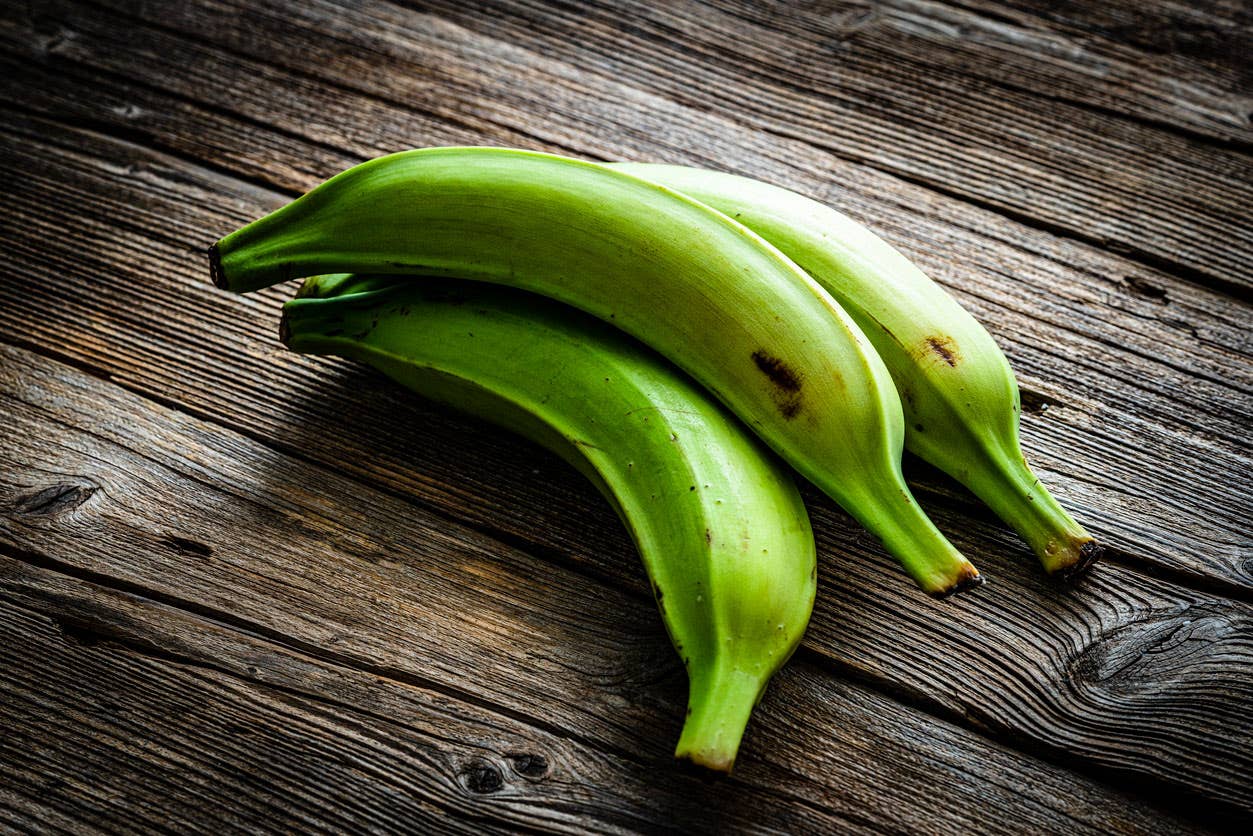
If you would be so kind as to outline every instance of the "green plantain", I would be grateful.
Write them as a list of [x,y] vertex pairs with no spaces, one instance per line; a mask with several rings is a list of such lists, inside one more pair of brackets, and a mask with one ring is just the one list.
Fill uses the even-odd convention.
[[329,276],[307,281],[299,298],[285,305],[281,335],[289,348],[302,353],[339,355],[367,363],[416,392],[522,433],[564,457],[589,477],[612,503],[637,544],[670,637],[686,665],[690,682],[689,712],[675,755],[716,771],[730,771],[747,721],[767,682],[795,649],[809,620],[815,593],[815,547],[808,517],[788,470],[724,409],[674,367],[624,334],[570,308],[528,293],[484,284],[435,279],[394,285],[396,278]]

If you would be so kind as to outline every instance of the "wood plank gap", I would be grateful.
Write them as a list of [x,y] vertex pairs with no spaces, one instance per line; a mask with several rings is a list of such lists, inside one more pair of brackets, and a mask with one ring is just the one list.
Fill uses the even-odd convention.
[[[961,203],[994,213],[1032,229],[1048,233],[1064,240],[1081,242],[1192,283],[1246,302],[1253,302],[1253,288],[1137,248],[1113,246],[1097,237],[1085,236],[1054,223],[987,201],[968,196],[901,171],[877,165],[869,158],[786,131],[746,123],[725,114],[726,119],[746,129],[801,143],[849,163],[859,165]],[[412,102],[386,96],[362,87],[345,83],[338,78],[321,75],[275,62],[268,56],[247,54],[214,41],[209,47],[224,54],[269,65],[287,73],[414,113],[421,113],[474,131],[478,127],[447,113],[437,113],[414,107]],[[483,122],[532,138],[539,143],[558,148],[574,156],[599,162],[605,159],[533,134],[516,125],[506,125],[484,116]],[[115,15],[119,14],[175,38],[186,39],[186,33],[163,23],[113,9],[93,0],[82,0],[85,4]],[[674,99],[657,91],[647,91],[616,79],[633,91],[658,96],[678,105]],[[356,157],[349,151],[322,143],[323,147]],[[413,11],[405,2],[391,2],[397,8]],[[196,99],[195,104],[210,108],[214,107]]]
[[[298,197],[301,192],[224,167],[204,158],[196,158],[160,142],[152,135],[139,129],[129,130],[122,126],[111,127],[108,123],[86,117],[53,117],[44,112],[29,108],[20,102],[9,100],[4,105],[32,117],[44,119],[104,137],[121,140],[137,147],[154,150],[249,184],[286,196]],[[210,114],[232,120],[292,141],[364,162],[364,158],[352,151],[341,148],[313,137],[298,134],[280,125],[262,121],[242,112],[226,108],[212,101],[193,98],[175,90],[158,87],[142,79],[124,75],[108,68],[96,66],[91,71],[124,86],[129,86],[203,110]],[[93,79],[71,71],[71,66],[62,61],[48,69],[52,73],[89,88]]]
[[[461,743],[458,739],[437,734],[434,730],[420,728],[391,716],[308,689],[303,689],[245,674],[225,666],[178,653],[114,633],[101,631],[98,626],[72,620],[64,615],[39,609],[26,603],[9,600],[9,605],[35,615],[51,619],[67,638],[84,646],[110,645],[140,656],[168,664],[208,671],[254,687],[310,701],[335,710],[369,718],[374,721],[397,729],[436,737],[449,743]],[[300,653],[294,648],[270,638],[238,630],[235,626],[205,616],[190,609],[158,600],[153,596],[131,592],[126,592],[149,606],[171,608],[195,619],[208,621],[219,628],[240,632],[259,642],[272,645],[287,653]],[[80,576],[80,570],[65,571],[60,565],[42,565],[25,559],[0,544],[0,552],[15,560],[114,591],[125,591],[110,582],[101,583]],[[375,672],[365,671],[355,665],[342,665],[316,655],[301,654],[319,663],[376,676]],[[538,729],[537,725],[512,717],[517,721]],[[496,707],[488,705],[475,705],[496,712]],[[606,747],[598,747],[598,751],[606,751]],[[637,758],[631,758],[638,763],[644,762]],[[441,696],[452,696],[441,691]]]
[[[271,631],[227,614],[94,571],[72,566],[35,552],[0,544],[0,554],[16,561],[140,599],[144,604],[170,608],[248,637],[319,662],[378,677],[379,670],[338,659],[336,654],[308,650],[301,641],[277,636]],[[310,701],[402,729],[430,734],[430,730],[418,729],[395,718],[313,692],[241,674],[229,668],[99,630],[96,625],[39,610],[21,602],[9,602],[12,606],[42,617],[50,617],[67,638],[84,646],[111,645],[141,656],[169,664],[209,671],[256,687]],[[863,677],[817,652],[804,648],[796,655],[828,673],[840,670],[844,678],[933,718],[958,727],[969,728],[968,720],[908,691],[885,688],[873,678]],[[520,714],[440,685],[405,681],[410,677],[385,677],[402,685],[414,685],[450,698],[463,700],[538,730],[627,759],[644,767],[651,764],[631,752],[582,739]],[[1043,757],[1028,751],[1027,755],[1118,788],[1099,773],[1091,775],[1060,758]],[[874,821],[845,812],[840,815],[872,830]],[[803,797],[780,795],[790,802],[821,810]],[[995,743],[1006,744],[981,728],[974,728],[972,732]],[[721,780],[734,783],[735,776]]]
[[[466,519],[453,517],[439,504],[422,502],[410,494],[398,491],[383,483],[374,484],[349,471],[343,471],[343,477],[393,498],[430,512],[443,520],[460,525],[533,557],[555,562],[567,569],[603,585],[619,588],[640,600],[653,601],[653,592],[643,585],[619,586],[619,580],[596,570],[593,564],[568,559],[558,550],[527,540],[512,532]],[[136,396],[201,421],[230,430],[270,449],[315,468],[325,468],[324,462],[303,455],[297,448],[275,442],[264,435],[251,432],[247,427],[225,422],[211,413],[201,411],[174,400],[115,379],[108,372],[74,357],[61,353],[46,345],[18,339],[0,338],[0,344],[15,347],[69,366],[92,377],[116,386]]]
[[[651,592],[642,586],[621,587],[618,580],[595,570],[593,564],[569,560],[562,552],[527,540],[507,530],[468,519],[454,518],[439,504],[422,502],[412,495],[397,491],[385,484],[366,482],[357,474],[344,470],[345,477],[391,497],[433,513],[442,519],[461,525],[534,557],[553,562],[603,585],[623,589],[641,600],[651,600]],[[0,344],[7,344],[64,364],[123,389],[143,399],[237,433],[257,443],[312,467],[321,468],[323,463],[301,453],[299,449],[276,442],[262,434],[254,433],[246,427],[222,421],[219,417],[115,379],[106,371],[42,344],[19,339],[1,338]],[[1253,590],[1223,580],[1160,566],[1133,552],[1106,543],[1107,557],[1113,562],[1139,574],[1171,582],[1192,590],[1253,604]],[[930,504],[935,504],[996,525],[999,518],[953,481],[954,491],[926,490],[921,492]],[[934,471],[935,478],[950,482],[949,478],[909,454],[906,460],[913,468],[924,467]],[[919,483],[911,479],[916,489]]]
[[[1111,118],[1124,120],[1142,127],[1163,131],[1183,139],[1219,149],[1248,154],[1253,153],[1253,142],[1235,138],[1226,138],[1203,132],[1182,123],[1174,123],[1127,110],[1119,110],[1079,98],[1062,95],[996,78],[976,76],[979,81],[993,87],[1056,102]],[[1009,15],[1000,14],[994,9],[967,5],[957,0],[932,0],[936,3],[1012,26],[1019,26],[1022,22]]]
[[1185,790],[1139,773],[1101,766],[1087,761],[1076,761],[1071,753],[1011,732],[998,732],[975,716],[949,709],[923,692],[899,686],[824,655],[803,643],[793,656],[837,677],[854,683],[937,720],[963,728],[993,743],[1010,748],[1032,758],[1075,773],[1116,790],[1151,798],[1173,814],[1203,826],[1223,830],[1249,814],[1233,805],[1202,798]]
[[[1152,562],[1140,555],[1106,540],[1100,540],[1105,550],[1102,560],[1116,564],[1136,573],[1167,582],[1180,587],[1253,605],[1253,588]],[[950,477],[907,452],[906,457],[906,474],[916,496],[923,500],[922,505],[940,507],[994,525],[999,525],[1003,522],[986,506]],[[933,487],[936,481],[952,485],[951,492]],[[926,480],[916,479],[912,474],[926,470]],[[1071,473],[1070,478],[1097,484]]]
[[[39,553],[0,543],[0,556],[139,599],[147,604],[174,609],[197,619],[323,663],[416,687],[492,712],[544,732],[648,767],[647,761],[632,752],[586,739],[537,719],[436,682],[426,681],[414,675],[363,664],[226,613],[118,578],[68,564]],[[1121,791],[1142,794],[1151,792],[1159,803],[1177,815],[1208,826],[1219,826],[1230,819],[1221,809],[1198,814],[1196,801],[1191,795],[1148,778],[1130,778],[1116,771],[1077,765],[1065,753],[1022,743],[1030,741],[993,732],[970,716],[949,710],[920,691],[892,686],[803,645],[796,657],[837,678],[847,680],[935,719],[965,729],[996,744],[1003,745],[1067,771],[1074,772]],[[227,668],[104,632],[90,624],[52,615],[55,624],[68,638],[86,646],[110,644],[136,654],[170,664],[207,670],[249,684],[372,718],[401,729],[412,730],[406,723],[319,694],[243,675]],[[49,615],[16,602],[12,605],[42,616]],[[630,588],[626,592],[641,598],[649,597]],[[804,798],[788,796],[790,801],[805,802]],[[870,828],[872,822],[855,819],[859,823]]]
[[[0,112],[8,111],[144,151],[159,153],[202,170],[219,178],[250,187],[278,199],[290,200],[300,196],[301,192],[244,173],[203,158],[190,155],[179,149],[162,144],[146,132],[81,116],[53,116],[15,101],[6,101],[0,107]],[[226,113],[227,118],[234,118],[265,130],[270,130],[301,142],[316,145],[321,144],[233,113]],[[43,137],[48,145],[70,151],[78,151],[73,146]],[[352,154],[343,149],[327,148],[338,154]],[[213,108],[211,104],[192,102],[197,107]],[[139,85],[124,78],[125,83]],[[164,95],[175,95],[161,91],[157,91]]]
[[[1060,103],[1114,119],[1124,120],[1142,127],[1163,131],[1181,138],[1225,150],[1247,153],[1253,151],[1252,141],[1217,136],[1200,131],[1185,124],[1178,124],[1144,115],[1129,110],[1123,111],[1079,98],[1059,94],[1008,81],[1003,78],[976,74],[969,77],[987,86]],[[993,8],[971,6],[954,0],[931,0],[938,5],[946,5],[953,9],[1015,27],[1021,26],[1022,22]],[[734,7],[723,6],[719,9],[725,14],[743,21],[750,26],[759,22],[740,12]],[[414,11],[421,10],[409,0],[393,0]],[[1055,35],[1057,30],[1048,30]]]
[[1103,559],[1117,564],[1137,573],[1158,579],[1188,589],[1253,604],[1253,589],[1228,583],[1224,581],[1157,563],[1148,562],[1141,556],[1106,542]]
[[[1237,382],[1214,375],[1199,369],[1186,367],[1164,356],[1130,346],[1125,342],[1120,342],[1110,337],[1100,335],[1073,325],[1069,321],[1063,320],[1056,323],[1056,327],[1077,336],[1092,340],[1101,345],[1122,352],[1126,352],[1151,362],[1160,363],[1177,372],[1224,387],[1229,387],[1243,394],[1253,394],[1253,388],[1240,386]],[[979,299],[987,304],[1001,308],[1012,313],[1012,310],[1001,301],[977,290],[972,289],[964,291],[969,295]],[[1011,273],[989,265],[985,268],[1010,280],[1014,278]],[[1144,390],[1133,378],[1127,378],[1126,382],[1138,389]],[[1075,311],[1075,321],[1080,321],[1083,312]],[[1246,357],[1250,356],[1242,353]]]

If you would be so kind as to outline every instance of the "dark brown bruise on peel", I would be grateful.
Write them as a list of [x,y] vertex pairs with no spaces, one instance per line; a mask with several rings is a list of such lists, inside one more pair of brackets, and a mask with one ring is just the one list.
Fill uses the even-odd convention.
[[781,360],[761,350],[752,352],[752,358],[760,371],[768,377],[779,389],[789,392],[799,392],[801,388],[801,382],[796,373]]
[[752,352],[751,357],[759,371],[763,373],[774,387],[773,397],[776,407],[784,418],[790,420],[796,417],[801,409],[802,378],[781,359],[761,349]]
[[984,579],[973,566],[967,565],[961,571],[957,579],[947,588],[931,593],[932,596],[938,599],[943,599],[965,591],[984,585]]
[[1105,551],[1104,547],[1092,540],[1083,543],[1079,550],[1078,558],[1074,563],[1056,570],[1053,574],[1057,577],[1066,582],[1072,581],[1084,574],[1097,562],[1101,559]]
[[958,358],[953,338],[945,336],[933,336],[926,339],[931,351],[941,358],[951,367],[956,367]]

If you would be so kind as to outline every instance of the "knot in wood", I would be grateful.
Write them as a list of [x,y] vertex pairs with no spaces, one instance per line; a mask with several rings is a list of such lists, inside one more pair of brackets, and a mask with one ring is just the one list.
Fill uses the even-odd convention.
[[1145,613],[1134,621],[1114,628],[1086,647],[1072,662],[1071,668],[1076,680],[1111,695],[1172,698],[1195,690],[1198,700],[1218,687],[1226,672],[1229,676],[1230,657],[1247,649],[1253,630],[1234,608],[1210,604],[1185,606],[1178,609]]
[[19,514],[26,516],[51,516],[66,513],[80,506],[96,492],[97,486],[87,483],[60,483],[17,497],[12,507]]
[[539,779],[545,777],[548,771],[548,761],[542,754],[523,753],[510,755],[511,764],[516,773],[530,779]]
[[462,782],[467,789],[476,794],[486,794],[498,791],[504,784],[503,776],[499,768],[485,760],[476,759],[463,768],[461,772]]

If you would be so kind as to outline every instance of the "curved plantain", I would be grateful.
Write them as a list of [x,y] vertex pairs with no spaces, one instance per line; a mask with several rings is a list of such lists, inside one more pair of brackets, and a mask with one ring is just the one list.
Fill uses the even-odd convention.
[[1021,535],[1049,572],[1070,577],[1097,560],[1103,549],[1056,501],[1031,470],[1022,453],[1019,438],[1020,399],[1016,380],[1005,356],[985,328],[919,268],[867,228],[835,210],[786,189],[728,174],[670,165],[620,164],[617,168],[680,191],[734,217],[779,248],[835,297],[862,329],[890,371],[902,398],[906,422],[906,448],[958,479]]
[[730,771],[747,721],[767,682],[797,646],[809,619],[815,592],[815,546],[806,510],[787,469],[730,415],[677,369],[619,332],[562,305],[523,292],[476,283],[435,280],[391,286],[370,277],[333,276],[307,281],[301,297],[285,305],[282,334],[288,347],[302,353],[339,355],[367,363],[417,392],[519,432],[557,452],[586,474],[612,503],[637,544],[672,642],[687,666],[690,683],[689,713],[675,755],[714,770]]
[[609,321],[665,355],[713,393],[782,456],[877,535],[925,590],[939,596],[980,583],[980,576],[922,513],[899,472],[904,433],[900,402],[888,372],[856,326],[827,293],[773,247],[725,215],[678,193],[603,166],[548,154],[492,148],[432,148],[399,153],[367,162],[337,175],[290,204],[221,239],[210,251],[214,282],[239,293],[322,272],[426,273],[507,284],[555,298]]

